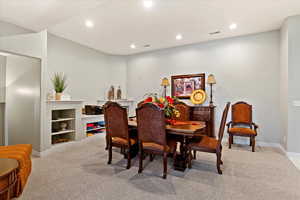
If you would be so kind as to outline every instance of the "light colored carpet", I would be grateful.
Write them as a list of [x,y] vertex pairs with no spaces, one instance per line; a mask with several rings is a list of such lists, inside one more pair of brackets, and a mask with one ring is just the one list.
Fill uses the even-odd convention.
[[231,151],[225,145],[223,153],[223,175],[218,175],[216,171],[214,154],[198,153],[192,169],[187,169],[184,173],[172,170],[170,162],[167,180],[162,179],[162,160],[158,156],[151,164],[148,158],[144,161],[145,167],[143,174],[138,174],[138,159],[133,159],[133,165],[130,170],[125,170],[126,162],[118,152],[113,152],[113,160],[112,165],[107,165],[107,153],[104,149],[105,143],[103,136],[94,136],[83,141],[70,144],[65,148],[57,147],[57,151],[50,154],[45,157],[33,159],[33,170],[27,186],[21,198],[23,200],[72,200],[136,200],[184,199],[189,200],[199,199],[214,200],[259,200],[300,200],[300,172],[278,149],[258,147],[256,153],[250,152],[250,147],[234,145]]

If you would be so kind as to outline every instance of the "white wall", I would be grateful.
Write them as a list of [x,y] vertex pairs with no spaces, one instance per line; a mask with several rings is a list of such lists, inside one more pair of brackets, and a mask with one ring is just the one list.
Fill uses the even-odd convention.
[[5,103],[5,75],[6,61],[6,57],[0,55],[0,145],[4,145],[4,120],[5,106],[4,101]]
[[6,102],[5,101],[5,89],[6,85],[5,83],[6,77],[5,73],[6,75],[6,57],[0,55],[0,103]]
[[290,152],[296,152],[300,153],[300,134],[299,130],[300,118],[300,107],[294,105],[293,101],[300,101],[300,81],[299,77],[300,71],[300,58],[299,54],[300,50],[300,37],[299,39],[300,31],[300,16],[296,16],[287,18],[288,34],[288,127],[287,150]]
[[21,56],[11,56],[13,55],[7,57],[6,68],[6,104],[5,106],[6,112],[7,136],[9,145],[18,144],[32,144],[35,150],[40,150],[40,107],[41,103],[40,100],[41,68],[41,64],[40,60]]
[[[225,102],[229,101],[233,103],[240,100],[246,101],[253,105],[253,117],[255,122],[260,125],[258,140],[269,142],[275,142],[279,143],[281,126],[280,118],[279,97],[279,45],[280,35],[278,31],[264,33],[208,42],[146,53],[130,56],[128,60],[128,76],[127,80],[128,96],[135,98],[138,102],[146,92],[156,92],[160,91],[160,82],[161,78],[166,77],[170,78],[173,75],[200,73],[204,72],[207,75],[211,73],[215,75],[217,82],[214,95],[217,108],[217,120],[219,123],[221,110],[225,107]],[[209,92],[208,86],[206,91]]]
[[106,98],[108,89],[113,84],[116,88],[119,84],[123,90],[123,94],[126,94],[126,65],[125,58],[118,56],[111,56],[89,48],[65,39],[49,34],[48,39],[48,80],[48,90],[52,89],[51,78],[55,72],[64,72],[68,78],[68,87],[65,93],[69,93],[73,99],[81,99],[86,101],[86,103],[96,103],[96,100]]
[[282,132],[280,144],[286,149],[287,147],[288,127],[288,27],[287,22],[286,20],[280,31],[281,38],[280,39],[280,108],[281,116],[280,114],[282,125]]

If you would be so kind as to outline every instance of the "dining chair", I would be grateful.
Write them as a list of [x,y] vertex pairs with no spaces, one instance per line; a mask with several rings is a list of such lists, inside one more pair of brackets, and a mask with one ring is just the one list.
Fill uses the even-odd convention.
[[222,153],[222,140],[226,124],[227,114],[228,116],[228,111],[230,107],[230,103],[228,102],[223,112],[222,118],[219,131],[218,138],[218,139],[206,136],[203,136],[199,142],[192,142],[188,145],[189,155],[189,162],[188,167],[191,168],[192,164],[192,150],[193,150],[210,153],[215,153],[217,157],[217,169],[219,174],[222,174],[222,169],[221,171],[220,165],[224,163],[221,159]]
[[175,102],[175,106],[174,104],[176,110],[178,110],[180,114],[180,116],[176,117],[177,116],[173,116],[173,119],[181,121],[190,121],[190,107],[186,104],[183,102],[177,102],[176,104]]
[[121,148],[121,151],[126,150],[127,150],[127,169],[129,169],[131,165],[131,151],[133,147],[133,146],[137,144],[137,139],[130,136],[130,132],[128,128],[128,121],[127,112],[126,108],[121,107],[118,103],[108,101],[104,106],[104,116],[105,120],[107,144],[109,155],[108,160],[108,164],[111,164],[112,158],[112,147],[117,147]]
[[249,104],[245,102],[240,101],[232,105],[232,121],[231,121],[227,124],[229,137],[229,148],[230,150],[232,143],[233,145],[233,136],[237,136],[248,137],[250,138],[250,146],[252,146],[252,152],[255,152],[255,138],[257,135],[258,124],[257,126],[252,120],[252,105]]
[[166,126],[164,110],[157,106],[151,103],[145,103],[136,109],[137,119],[138,134],[139,146],[139,168],[138,173],[142,173],[143,169],[143,163],[144,153],[149,154],[150,156],[150,161],[154,160],[153,159],[153,155],[160,154],[158,155],[163,155],[163,178],[166,179],[167,175],[167,157],[168,153],[172,153],[174,159],[176,155],[176,148],[177,144],[175,140],[167,139],[166,130]]

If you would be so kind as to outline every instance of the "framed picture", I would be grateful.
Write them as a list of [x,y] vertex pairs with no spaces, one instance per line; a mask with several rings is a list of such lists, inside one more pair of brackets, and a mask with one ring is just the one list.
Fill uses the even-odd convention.
[[194,90],[196,90],[201,89],[205,91],[205,73],[200,73],[202,74],[183,75],[179,75],[173,76],[171,78],[171,85],[172,95],[181,99],[189,99]]

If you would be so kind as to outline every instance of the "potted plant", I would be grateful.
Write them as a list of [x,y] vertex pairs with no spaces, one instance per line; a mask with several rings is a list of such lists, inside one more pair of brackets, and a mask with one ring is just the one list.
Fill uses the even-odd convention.
[[61,97],[63,92],[67,87],[66,80],[67,80],[66,76],[62,73],[55,73],[53,78],[52,81],[54,89],[56,93],[55,96],[55,100],[61,100]]

